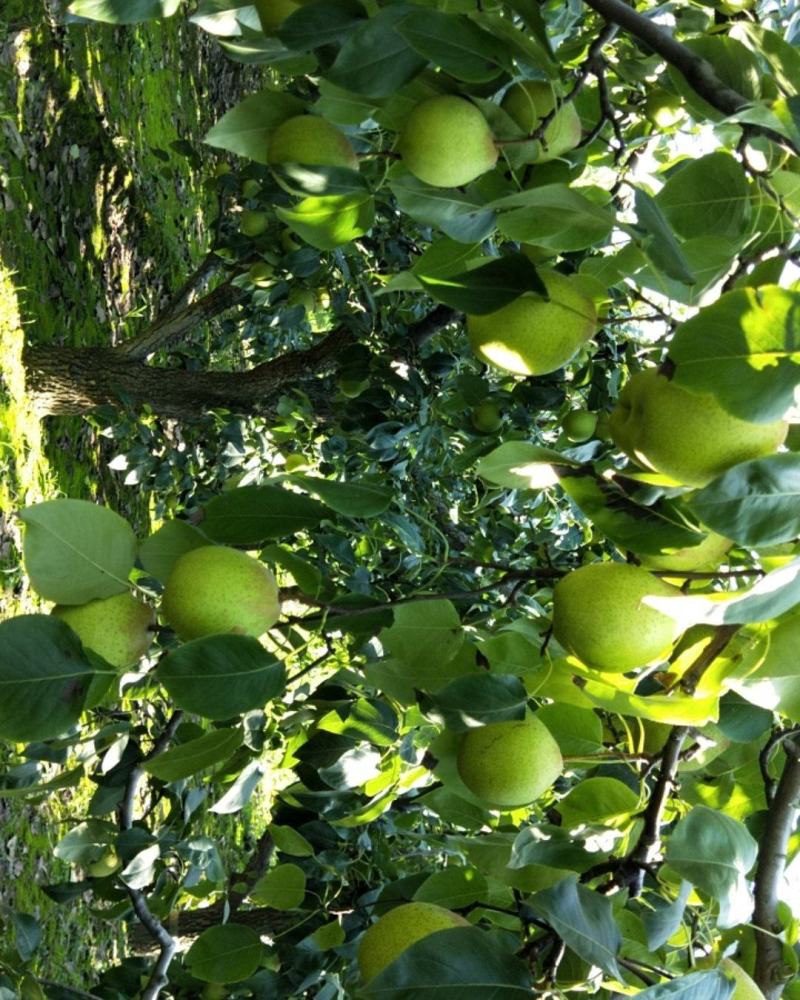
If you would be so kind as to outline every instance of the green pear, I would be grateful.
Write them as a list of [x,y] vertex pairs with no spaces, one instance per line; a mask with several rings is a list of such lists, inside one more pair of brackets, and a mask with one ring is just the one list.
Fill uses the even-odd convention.
[[91,877],[100,878],[106,877],[118,870],[121,866],[121,861],[117,853],[113,848],[109,848],[99,859],[87,865],[87,872]]
[[239,228],[243,235],[250,237],[256,237],[263,234],[267,229],[269,225],[269,216],[266,212],[253,210],[244,210],[240,213],[239,220]]
[[490,400],[485,400],[477,405],[471,410],[470,417],[473,427],[478,431],[482,433],[494,433],[498,431],[502,425],[503,419],[500,411],[495,403]]
[[680,596],[680,591],[658,579],[642,568],[618,562],[601,562],[584,566],[569,573],[558,582],[554,589],[553,634],[561,645],[585,664],[605,672],[626,672],[663,657],[669,650],[679,631],[675,620],[642,602],[648,596]]
[[679,95],[665,89],[656,87],[648,91],[645,101],[645,116],[653,125],[661,129],[670,129],[676,126],[685,116],[682,99]]
[[730,1000],[765,1000],[763,993],[751,977],[735,962],[731,959],[726,957],[721,960],[718,967],[726,977],[735,981],[736,985]]
[[153,609],[126,592],[106,598],[96,599],[85,604],[76,606],[56,605],[50,613],[62,620],[77,634],[84,646],[92,650],[112,665],[120,669],[134,666],[148,649],[152,641],[155,616]]
[[323,118],[308,113],[289,118],[279,125],[270,135],[268,140],[267,159],[270,164],[295,163],[309,165],[343,167],[358,170],[358,159],[346,135]]
[[467,788],[488,805],[497,808],[517,808],[532,803],[553,783],[563,770],[563,760],[558,745],[545,725],[534,716],[523,720],[497,722],[468,730],[459,747],[457,762],[458,773]]
[[261,184],[256,178],[248,178],[243,181],[242,186],[242,198],[249,199],[255,198],[261,189]]
[[[551,83],[540,81],[526,81],[510,86],[500,105],[524,132],[531,135],[538,127],[543,118],[549,115],[556,105],[557,95]],[[536,155],[532,158],[537,163],[544,163],[560,156],[576,147],[581,142],[582,132],[580,119],[573,102],[568,102],[561,107],[545,130],[543,140]]]
[[562,427],[566,436],[571,442],[578,443],[588,440],[594,435],[597,426],[598,414],[582,409],[572,411],[566,415],[562,423]]
[[714,532],[709,532],[697,545],[676,549],[672,551],[664,550],[658,554],[639,554],[638,558],[643,567],[653,570],[702,571],[717,569],[733,544],[731,540]]
[[594,304],[584,293],[574,278],[555,271],[539,271],[550,301],[535,293],[526,293],[500,309],[484,315],[467,316],[468,335],[473,351],[485,362],[503,370],[522,375],[540,375],[552,372],[566,364],[595,332],[596,314]]
[[703,487],[735,464],[770,454],[781,446],[789,426],[782,420],[758,424],[744,421],[724,410],[712,395],[690,392],[660,374],[654,368],[633,375],[622,391],[610,418],[611,434],[618,446],[637,462],[688,486]]
[[468,921],[459,915],[437,905],[425,902],[413,902],[397,906],[383,915],[378,921],[367,929],[360,942],[357,955],[357,961],[362,980],[367,984],[414,943],[436,932],[460,926],[470,926]]
[[187,641],[211,634],[234,633],[260,637],[277,621],[280,613],[279,595],[273,574],[262,562],[246,553],[229,547],[208,545],[191,550],[177,560],[166,582],[162,600],[162,610],[166,620],[180,638]]
[[441,95],[424,100],[413,108],[401,132],[397,147],[409,171],[420,180],[434,187],[455,187],[466,184],[494,167],[498,154],[490,128],[480,109],[464,98],[453,95]]
[[254,263],[247,272],[248,280],[259,287],[265,288],[275,284],[276,279],[274,269],[269,263],[263,261]]

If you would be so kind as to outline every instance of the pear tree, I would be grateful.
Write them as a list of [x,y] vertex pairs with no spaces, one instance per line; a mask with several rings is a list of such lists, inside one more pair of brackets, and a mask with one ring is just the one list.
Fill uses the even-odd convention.
[[[36,909],[1,908],[0,992],[10,996],[472,998],[592,995],[705,1000],[800,998],[800,859],[799,482],[796,397],[800,379],[800,66],[795,8],[762,0],[633,6],[621,1],[362,4],[359,0],[72,0],[64,14],[68,32],[128,31],[182,16],[258,83],[190,144],[222,206],[196,270],[161,309],[138,307],[104,347],[41,343],[29,324],[23,392],[46,437],[64,416],[108,421],[136,473],[126,494],[17,497],[14,574],[29,602],[0,621],[0,803],[28,811],[56,798],[71,818],[52,832],[53,877],[44,865]],[[60,906],[83,907],[121,931],[115,956],[88,969],[54,968]]]

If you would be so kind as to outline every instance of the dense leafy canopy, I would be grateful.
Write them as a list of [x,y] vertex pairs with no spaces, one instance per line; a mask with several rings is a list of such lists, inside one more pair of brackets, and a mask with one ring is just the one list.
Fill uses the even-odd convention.
[[[797,435],[785,427],[800,380],[800,287],[795,280],[800,199],[800,11],[768,1],[713,0],[633,9],[622,3],[261,1],[72,0],[69,21],[123,24],[185,12],[235,60],[263,67],[264,87],[229,109],[205,137],[205,155],[227,155],[213,181],[230,210],[211,251],[239,310],[215,347],[187,341],[191,364],[230,371],[226,402],[187,414],[180,451],[163,446],[159,402],[105,414],[131,446],[111,464],[153,495],[158,524],[139,540],[121,513],[77,499],[53,499],[23,510],[25,572],[39,597],[70,606],[132,590],[155,607],[180,556],[207,544],[246,550],[273,569],[281,589],[282,618],[261,637],[220,633],[181,643],[162,615],[146,654],[132,670],[116,671],[55,617],[30,614],[0,623],[0,733],[13,755],[0,794],[37,800],[89,780],[92,799],[55,849],[86,880],[46,889],[64,902],[87,890],[108,919],[141,920],[158,955],[91,971],[93,997],[519,998],[544,992],[728,1000],[735,982],[716,966],[731,955],[770,999],[800,996],[797,807],[799,784]],[[396,904],[413,901],[445,907],[470,921],[418,939],[364,983],[354,957],[365,930]],[[554,586],[585,564],[613,561],[636,564],[637,594],[583,590],[564,619],[588,622],[605,658],[593,663],[569,625],[551,635]],[[486,755],[465,765],[461,748],[478,727],[522,722],[532,714],[548,730],[548,787],[523,779],[536,760]],[[646,369],[652,385],[673,382],[715,417],[682,424],[680,406],[661,429],[633,407],[634,433],[613,412],[625,383]],[[0,993],[60,997],[35,983],[37,923],[30,913],[0,914],[14,941],[0,952]],[[330,126],[297,157],[269,152],[277,128],[306,114]],[[227,816],[252,851],[239,871],[220,821]],[[141,353],[162,364],[173,344],[156,323]],[[653,650],[640,658],[644,621],[670,621]],[[506,93],[525,82],[518,94],[551,96],[526,117]],[[499,807],[483,788],[509,785],[525,804]],[[537,306],[533,327],[495,315],[520,304]],[[589,410],[586,435],[561,430],[568,414]],[[556,360],[528,378],[519,359],[545,355]],[[698,483],[680,472],[688,462],[714,469]],[[435,111],[414,135],[420,105]],[[725,537],[710,556],[709,531]]]

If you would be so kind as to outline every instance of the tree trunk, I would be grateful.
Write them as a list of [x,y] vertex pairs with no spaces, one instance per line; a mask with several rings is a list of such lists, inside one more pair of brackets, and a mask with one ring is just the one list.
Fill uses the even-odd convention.
[[160,414],[181,419],[198,418],[211,409],[227,409],[244,414],[269,411],[276,403],[281,392],[303,380],[320,374],[334,367],[342,350],[356,341],[346,329],[336,329],[312,348],[287,353],[245,372],[192,372],[150,366],[114,348],[85,348],[30,346],[25,350],[26,386],[39,416],[84,414],[102,405],[124,403],[135,408],[147,405]]

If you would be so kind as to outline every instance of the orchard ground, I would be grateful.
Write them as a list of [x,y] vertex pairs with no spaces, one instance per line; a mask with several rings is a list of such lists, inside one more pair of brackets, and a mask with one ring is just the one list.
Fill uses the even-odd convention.
[[[10,0],[0,14],[0,570],[3,574],[0,619],[37,610],[42,605],[23,580],[13,513],[28,504],[60,495],[106,502],[146,530],[150,517],[146,496],[107,465],[121,443],[103,434],[104,419],[55,418],[42,426],[31,412],[25,394],[21,356],[25,324],[35,317],[33,338],[40,343],[101,344],[126,336],[124,317],[145,314],[179,286],[207,245],[207,229],[218,213],[218,194],[209,180],[216,158],[196,152],[205,129],[258,80],[261,71],[234,64],[202,33],[180,19],[128,29],[57,27],[50,5]],[[119,946],[120,925],[93,918],[87,906],[56,906],[36,886],[70,878],[70,866],[51,855],[66,816],[80,811],[94,787],[87,783],[41,802],[0,801],[0,904],[39,915],[44,932],[41,973],[78,986],[85,984],[87,968],[105,966]],[[242,837],[242,825],[231,822],[230,844]]]

